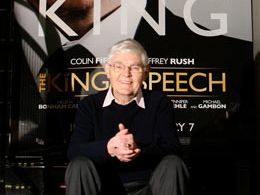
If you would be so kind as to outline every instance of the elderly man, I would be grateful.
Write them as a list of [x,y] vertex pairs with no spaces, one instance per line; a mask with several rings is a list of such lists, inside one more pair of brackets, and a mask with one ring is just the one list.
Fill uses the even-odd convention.
[[173,119],[173,107],[170,101],[160,92],[147,91],[141,89],[142,83],[146,78],[149,72],[148,59],[145,51],[139,43],[131,39],[127,39],[115,44],[110,50],[108,58],[108,63],[104,65],[105,72],[111,84],[110,89],[87,97],[80,102],[76,117],[75,124],[76,127],[71,139],[68,155],[71,161],[67,169],[65,178],[67,187],[66,191],[68,195],[87,194],[91,195],[100,194],[152,194],[156,195],[177,194],[187,194],[189,190],[187,185],[188,181],[188,172],[183,162],[178,156],[180,153],[180,146],[176,134],[175,125]]

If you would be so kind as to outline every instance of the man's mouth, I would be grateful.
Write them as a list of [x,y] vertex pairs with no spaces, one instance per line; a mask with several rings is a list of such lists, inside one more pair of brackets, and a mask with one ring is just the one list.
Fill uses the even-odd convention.
[[120,80],[120,82],[124,84],[129,84],[133,82],[129,81]]

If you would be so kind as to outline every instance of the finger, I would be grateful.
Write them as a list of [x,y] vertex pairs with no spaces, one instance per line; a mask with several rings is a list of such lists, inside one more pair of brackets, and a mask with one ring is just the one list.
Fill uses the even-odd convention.
[[130,159],[130,160],[136,157],[138,155],[136,153],[132,153],[134,154],[124,155],[125,160],[126,159]]
[[133,159],[127,159],[129,158],[120,157],[122,158],[117,158],[122,162],[129,162]]
[[131,160],[131,158],[127,158],[125,155],[117,154],[116,156],[118,159],[119,160],[122,162],[130,162]]
[[126,129],[125,126],[121,123],[119,123],[118,127],[120,131]]
[[135,159],[140,155],[141,151],[140,149],[136,149],[135,148],[134,153],[135,154],[127,156],[133,160]]
[[120,148],[122,147],[118,148],[117,149],[118,154],[123,155],[129,155],[135,153],[134,150],[133,150],[126,148]]
[[138,153],[133,152],[135,153],[127,154],[118,154],[117,157],[120,161],[125,162],[129,162],[133,160],[138,157],[141,151],[140,149],[136,150],[137,152]]
[[127,151],[125,152],[130,153],[129,151],[133,151],[132,152],[134,151],[130,149],[125,146],[125,144],[120,144],[118,148],[118,149],[120,152],[124,152]]
[[132,160],[138,157],[141,151],[140,149],[136,152],[138,153],[135,152],[131,154],[126,155],[122,155],[122,158],[127,159],[131,159]]
[[126,134],[124,135],[128,134],[128,129],[122,129],[124,130],[120,130],[116,135],[117,135]]
[[137,154],[140,154],[141,153],[141,149],[137,148],[135,150],[134,148],[134,152]]
[[119,155],[118,158],[120,161],[125,162],[129,162],[133,159],[135,158],[136,154],[132,154],[130,155]]

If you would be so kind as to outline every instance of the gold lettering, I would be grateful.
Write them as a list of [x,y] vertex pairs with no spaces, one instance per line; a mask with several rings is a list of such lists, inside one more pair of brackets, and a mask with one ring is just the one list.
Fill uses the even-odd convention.
[[[157,72],[150,72],[149,75],[149,90],[152,90],[152,84],[155,83],[159,83],[161,80],[161,75]],[[157,76],[157,80],[153,80],[153,76]]]
[[109,86],[109,81],[102,81],[101,83],[105,85],[105,87],[101,88],[103,87],[98,87],[95,82],[97,76],[102,75],[106,75],[104,71],[100,71],[102,72],[97,72],[92,76],[91,83],[93,87],[95,90],[99,90],[99,91],[107,89]]
[[46,73],[41,73],[39,76],[39,92],[47,90],[46,89],[46,82],[45,84],[46,80]]
[[222,73],[222,80],[218,81],[213,81],[212,78],[212,73],[209,73],[209,92],[212,92],[213,88],[212,90],[213,87],[211,86],[214,84],[221,84],[222,86],[222,92],[226,92],[226,79],[225,75],[226,77],[225,73]]
[[193,79],[198,76],[206,77],[206,74],[204,73],[198,72],[200,73],[196,73],[192,74],[189,80],[189,84],[192,90],[198,92],[203,92],[207,90],[207,88],[206,87],[202,88],[196,88],[193,84]]
[[51,86],[52,86],[58,90],[56,91],[62,92],[62,91],[55,83],[55,82],[61,75],[61,73],[57,74],[52,80],[51,78],[51,74],[48,75],[48,92],[50,92]]
[[189,90],[186,88],[182,88],[181,89],[180,84],[187,84],[187,80],[180,80],[180,76],[187,76],[187,73],[183,72],[178,72],[180,73],[176,73],[176,91],[180,92],[179,91],[185,92]]
[[69,82],[68,84],[69,78],[68,79],[69,75],[67,74],[63,76],[65,76],[65,92],[68,92],[68,90]]
[[77,80],[77,81],[80,85],[81,86],[83,87],[85,91],[89,91],[89,81],[88,83],[89,77],[89,72],[86,72],[85,83],[85,84],[77,77],[75,73],[72,73],[71,76],[71,82],[72,90],[74,93],[75,87],[75,82],[73,81]]
[[174,80],[166,80],[166,76],[171,76],[172,75],[173,77],[174,73],[172,72],[164,72],[163,75],[163,91],[174,91],[174,88],[170,89],[172,88],[168,88],[167,89],[166,84],[170,83],[174,83]]

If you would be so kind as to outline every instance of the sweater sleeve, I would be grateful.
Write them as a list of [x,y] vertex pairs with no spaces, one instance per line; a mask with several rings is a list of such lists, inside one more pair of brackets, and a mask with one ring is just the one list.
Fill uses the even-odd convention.
[[[141,143],[142,155],[140,156],[142,159],[146,159],[145,161],[150,160],[148,161],[155,160],[153,161],[159,160],[163,157],[167,155],[176,155],[181,156],[181,148],[179,140],[177,136],[176,129],[176,127],[174,119],[174,114],[172,102],[165,96],[163,95],[160,100],[157,109],[156,109],[154,126],[153,133],[153,142],[147,145],[142,145]],[[152,105],[156,105],[155,103]]]
[[75,119],[75,129],[73,133],[70,141],[70,145],[68,151],[68,157],[70,160],[75,157],[78,156],[86,156],[91,159],[95,162],[101,164],[105,163],[106,161],[110,159],[110,157],[107,152],[107,145],[108,139],[100,140],[95,140],[95,135],[94,131],[95,127],[93,117],[95,117],[95,110],[96,110],[95,106],[91,100],[92,99],[88,97],[87,99],[83,99],[79,104],[79,105]]

